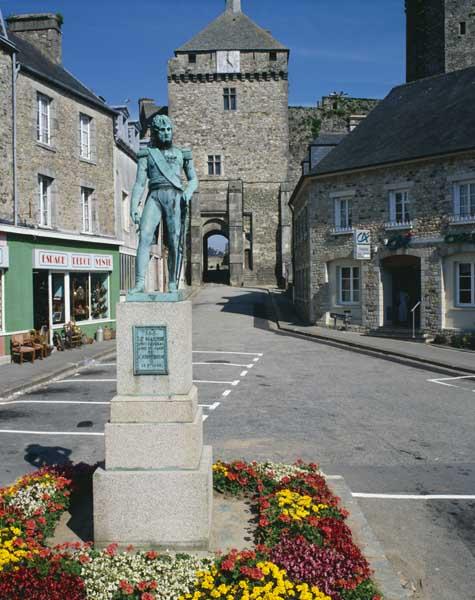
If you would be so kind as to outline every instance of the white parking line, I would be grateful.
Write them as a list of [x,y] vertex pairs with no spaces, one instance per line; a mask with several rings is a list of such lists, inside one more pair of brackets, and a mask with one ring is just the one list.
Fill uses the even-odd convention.
[[203,422],[206,421],[209,415],[204,415],[203,414],[202,419]]
[[193,353],[210,354],[231,354],[242,355],[253,356],[262,357],[264,353],[250,352],[244,352],[222,351],[200,350],[193,350]]
[[224,384],[228,385],[237,386],[240,382],[240,380],[228,381],[223,381],[203,380],[193,380],[193,383],[214,384]]
[[352,493],[352,496],[356,498],[373,499],[384,499],[407,500],[422,500],[426,501],[443,500],[475,500],[475,495],[467,495],[425,494],[416,495],[414,494],[383,494],[361,493]]
[[200,407],[206,408],[210,410],[211,411],[213,411],[220,406],[220,402],[216,402],[212,404],[199,404]]
[[240,373],[240,377],[244,377],[249,373],[247,372],[249,371],[245,370]]
[[46,435],[51,436],[70,436],[68,435],[77,436],[104,436],[104,432],[100,433],[94,432],[56,432],[42,431],[20,430],[4,430],[0,430],[0,434],[3,433],[10,434],[8,433],[19,434]]
[[227,397],[231,392],[231,390],[227,389],[229,390],[225,390],[222,394],[223,397]]
[[96,405],[109,405],[110,401],[106,402],[92,401],[69,401],[47,400],[15,400],[17,401],[1,402],[0,401],[0,405],[23,404],[61,404],[72,405],[79,404]]
[[92,379],[83,378],[79,379],[67,379],[59,380],[51,382],[52,383],[79,383],[77,382],[84,383],[98,383],[111,382],[115,382],[118,380],[116,379]]
[[194,362],[191,364],[196,365],[203,365],[212,366],[216,365],[220,366],[239,367],[244,368],[242,367],[251,368],[255,365],[241,364],[232,363],[226,362],[222,362],[208,361],[206,362]]
[[[441,378],[428,379],[427,381],[433,383],[444,386],[449,387],[457,388],[467,390],[465,391],[470,391],[465,387],[451,383],[446,383],[449,381],[455,381],[467,379],[475,379],[475,375],[467,375],[465,376],[461,376]],[[474,391],[475,393],[475,390],[471,390]]]

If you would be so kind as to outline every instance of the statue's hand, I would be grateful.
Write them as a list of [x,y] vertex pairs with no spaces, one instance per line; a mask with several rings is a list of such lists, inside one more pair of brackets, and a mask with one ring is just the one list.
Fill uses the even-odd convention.
[[132,209],[130,213],[130,215],[132,222],[136,225],[138,225],[140,222],[140,215],[138,209]]

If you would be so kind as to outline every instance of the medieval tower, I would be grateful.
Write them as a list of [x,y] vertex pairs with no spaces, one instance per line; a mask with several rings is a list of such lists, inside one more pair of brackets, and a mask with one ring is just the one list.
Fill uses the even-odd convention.
[[426,77],[456,70],[475,65],[475,5],[473,0],[406,0],[407,26],[407,82]]
[[193,198],[191,220],[191,246],[189,275],[193,284],[199,284],[207,270],[206,244],[209,236],[220,232],[229,242],[229,266],[230,284],[240,286],[280,283],[290,262],[290,219],[287,205],[289,197],[288,173],[289,153],[288,96],[288,70],[289,50],[242,12],[240,0],[226,0],[225,10],[201,32],[176,50],[168,66],[168,111],[176,127],[176,144],[193,148],[195,166],[200,182],[199,192]]

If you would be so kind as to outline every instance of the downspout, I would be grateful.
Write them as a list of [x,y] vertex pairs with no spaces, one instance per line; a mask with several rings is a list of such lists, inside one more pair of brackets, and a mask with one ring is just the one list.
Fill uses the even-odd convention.
[[20,68],[16,60],[16,51],[14,51],[12,57],[12,139],[13,161],[13,220],[14,226],[18,226],[18,204],[17,181],[17,174],[16,137],[17,114],[16,113],[16,86],[17,78]]

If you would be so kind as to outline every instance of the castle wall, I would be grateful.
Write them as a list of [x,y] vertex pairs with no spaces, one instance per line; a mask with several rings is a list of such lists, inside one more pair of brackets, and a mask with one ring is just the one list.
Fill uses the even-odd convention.
[[10,222],[13,221],[13,142],[12,103],[12,60],[11,51],[4,49],[0,43],[0,218]]

